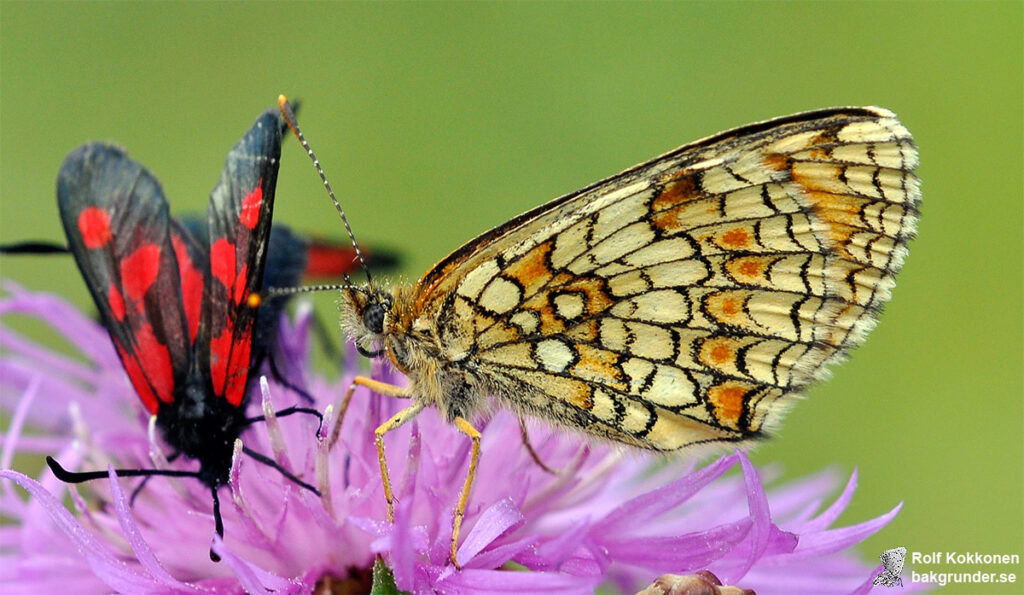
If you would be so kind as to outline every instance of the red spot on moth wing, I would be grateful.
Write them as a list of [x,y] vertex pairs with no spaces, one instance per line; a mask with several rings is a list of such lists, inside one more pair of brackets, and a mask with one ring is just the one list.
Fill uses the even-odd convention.
[[314,241],[307,248],[307,264],[304,276],[307,279],[329,278],[340,277],[347,273],[356,271],[358,267],[358,262],[355,250],[347,246],[336,246]]
[[227,321],[227,324],[220,334],[210,339],[210,372],[214,393],[220,395],[224,394],[224,388],[226,381],[233,335],[232,331],[233,325],[232,321]]
[[228,383],[224,395],[229,403],[235,406],[239,406],[244,398],[250,365],[252,342],[251,328],[241,336],[235,338],[235,348],[232,352],[231,368],[228,377]]
[[85,247],[89,249],[96,249],[101,248],[107,244],[112,238],[109,215],[103,210],[97,207],[88,207],[80,213],[77,223],[78,229],[81,234]]
[[212,277],[221,283],[222,285],[230,290],[233,286],[234,281],[236,277],[236,256],[234,244],[229,241],[225,238],[220,238],[211,245],[210,252],[210,264]]
[[150,324],[144,323],[132,334],[134,351],[130,353],[119,344],[115,343],[128,376],[147,409],[155,415],[158,408],[158,401],[169,402],[173,401],[174,379],[173,369],[168,348],[157,339]]
[[189,330],[190,342],[194,343],[198,332],[201,312],[204,283],[203,274],[192,259],[182,238],[177,235],[172,235],[172,242],[179,268],[179,272],[184,309]]
[[233,335],[234,325],[229,321],[221,334],[211,339],[210,346],[210,364],[211,378],[215,394],[222,396],[232,405],[239,406],[244,397],[248,376],[252,345],[251,328],[238,338]]
[[115,346],[128,376],[132,384],[143,403],[144,407],[153,415],[157,413],[159,405],[157,398],[150,387],[149,382],[136,359],[125,351],[123,347],[115,340]]
[[262,179],[257,184],[256,188],[243,198],[241,212],[239,217],[242,224],[246,227],[251,230],[255,228],[259,221],[260,210],[263,202]]
[[210,254],[211,273],[214,278],[227,289],[229,300],[236,305],[240,304],[245,297],[248,279],[248,264],[243,262],[240,270],[236,272],[236,246],[223,237],[215,241],[211,247]]
[[160,247],[155,244],[144,244],[122,260],[120,265],[121,273],[121,282],[125,295],[130,301],[141,300],[157,278],[160,271],[161,253]]
[[138,358],[146,363],[146,372],[157,393],[158,398],[164,402],[173,402],[174,377],[172,364],[168,348],[157,339],[150,324],[146,323],[141,326],[138,331],[134,334]]
[[109,288],[108,297],[108,304],[113,315],[118,322],[123,322],[126,314],[125,304],[121,293],[112,283]]

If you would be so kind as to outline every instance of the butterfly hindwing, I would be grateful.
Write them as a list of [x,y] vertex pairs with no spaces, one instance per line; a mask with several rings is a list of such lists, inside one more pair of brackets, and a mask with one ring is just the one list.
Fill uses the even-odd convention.
[[252,359],[253,336],[257,310],[248,301],[250,296],[261,288],[270,229],[275,186],[279,164],[281,139],[281,121],[275,111],[268,110],[230,152],[219,182],[212,192],[207,217],[209,236],[209,279],[200,328],[199,357],[207,362],[214,394],[237,406],[242,404]]
[[69,245],[132,383],[147,409],[155,415],[161,403],[173,402],[175,387],[187,373],[191,362],[192,339],[183,302],[175,245],[169,225],[168,205],[158,181],[142,166],[128,157],[122,148],[91,142],[75,150],[64,160],[58,179],[58,205]]

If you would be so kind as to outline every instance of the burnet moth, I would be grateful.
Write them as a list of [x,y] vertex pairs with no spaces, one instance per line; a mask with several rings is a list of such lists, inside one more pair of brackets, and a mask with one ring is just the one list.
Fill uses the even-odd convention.
[[[297,288],[304,283],[325,284],[318,287],[333,288],[335,283],[356,273],[360,266],[354,246],[322,238],[307,237],[281,224],[274,224],[268,241],[267,256],[263,284],[264,288]],[[254,345],[270,347],[274,341],[282,311],[290,294],[283,294],[276,298],[265,301],[260,308],[255,329]],[[383,249],[360,250],[360,255],[371,265],[388,270],[395,268],[401,262],[396,253]],[[314,331],[326,355],[332,359],[338,358],[338,350],[330,332],[319,317],[314,317]],[[313,399],[304,390],[289,383],[278,370],[277,361],[271,354],[267,359],[272,377],[310,403]],[[202,243],[208,235],[206,222],[197,217],[185,217],[180,222]],[[258,366],[264,359],[254,354],[254,366]]]
[[[352,246],[317,237],[307,237],[284,225],[274,224],[271,230],[264,281],[266,286],[283,287],[272,283],[273,271],[280,270],[288,276],[300,271],[303,282],[332,282],[359,270],[359,262]],[[70,254],[70,249],[65,245],[43,240],[29,240],[0,244],[0,254],[28,255]],[[362,249],[362,254],[368,266],[377,269],[391,270],[400,264],[400,258],[395,252],[384,249]],[[180,220],[197,238],[206,236],[205,220],[194,217],[187,217]],[[275,250],[275,246],[280,246],[281,250]]]
[[[276,222],[271,229],[264,272],[263,286],[273,288],[289,288],[305,284],[334,284],[361,269],[354,246],[320,237],[310,237]],[[262,305],[257,316],[254,345],[270,348],[274,341],[281,314],[289,296],[285,294]],[[0,244],[0,255],[69,255],[71,251],[68,245],[45,240],[27,240]],[[396,252],[383,248],[361,248],[361,254],[368,267],[378,270],[394,270],[402,261]],[[202,245],[201,252],[208,253],[206,245],[208,234],[206,220],[197,216],[184,216],[176,223],[187,228],[194,240]],[[313,329],[326,355],[331,359],[338,358],[338,350],[330,332],[319,317],[314,317]],[[313,401],[302,388],[291,385],[279,372],[275,358],[268,353],[271,375],[277,381],[298,394],[308,402]],[[258,352],[253,355],[254,369],[264,361]]]
[[[248,418],[245,412],[250,372],[264,359],[272,331],[280,311],[280,300],[261,301],[269,249],[283,250],[281,246],[270,247],[272,209],[279,163],[283,121],[275,109],[265,111],[229,153],[221,177],[211,193],[206,222],[207,238],[197,239],[184,224],[171,217],[160,184],[152,174],[115,145],[89,142],[66,156],[57,180],[58,207],[71,250],[134,389],[175,457],[184,456],[199,462],[198,471],[163,469],[118,469],[119,476],[162,476],[195,477],[211,489],[216,533],[225,534],[217,490],[228,483],[235,443],[245,428],[263,416]],[[46,463],[61,481],[76,483],[108,476],[106,471],[68,472],[49,456]],[[287,478],[313,493],[318,491],[264,455],[244,447],[242,451],[259,462],[273,466]],[[298,281],[303,269],[284,265],[274,281]],[[318,412],[293,406],[277,415]],[[272,315],[269,325],[257,318]]]

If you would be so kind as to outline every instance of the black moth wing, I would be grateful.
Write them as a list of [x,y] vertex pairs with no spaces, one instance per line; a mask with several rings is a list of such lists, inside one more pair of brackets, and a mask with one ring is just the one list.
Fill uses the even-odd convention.
[[134,388],[150,413],[156,414],[162,403],[173,402],[176,388],[182,382],[192,363],[192,341],[183,301],[176,249],[187,252],[187,238],[172,241],[167,203],[160,184],[152,174],[118,147],[100,143],[89,143],[71,152],[62,164],[57,183],[58,206],[70,248]]
[[190,341],[195,354],[195,344],[201,317],[203,300],[207,284],[206,280],[207,250],[194,233],[177,219],[172,217],[169,222],[172,243],[177,259],[182,298],[189,329]]
[[[264,270],[262,287],[293,287],[301,284],[307,265],[310,241],[283,224],[273,224],[270,233]],[[251,360],[253,370],[257,369],[263,362],[275,339],[281,315],[288,301],[287,296],[281,296],[265,301],[260,305],[254,330]],[[193,216],[182,217],[180,223],[201,243],[203,255],[208,251],[207,241],[209,234],[206,220]]]
[[251,295],[261,289],[271,226],[273,202],[280,157],[282,122],[276,110],[267,110],[230,152],[219,182],[212,192],[207,214],[209,238],[209,276],[197,344],[199,358],[208,374],[214,395],[225,398],[229,404],[238,407],[243,402],[253,357],[254,331],[258,308],[248,302]]
[[[271,230],[267,249],[268,253],[263,274],[262,288],[281,287],[294,287],[301,284],[307,264],[307,253],[310,243],[285,225],[275,225]],[[279,328],[282,313],[288,301],[287,297],[282,296],[266,300],[261,305],[258,312],[253,341],[253,365],[258,366],[266,356],[267,351],[271,349]]]

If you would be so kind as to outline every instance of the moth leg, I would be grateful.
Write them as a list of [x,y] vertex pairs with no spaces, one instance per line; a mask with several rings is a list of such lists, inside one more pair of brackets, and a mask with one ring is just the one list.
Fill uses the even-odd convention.
[[308,392],[287,380],[277,365],[273,352],[268,352],[267,359],[271,375],[275,381],[294,393],[298,394],[300,398],[308,404],[314,403],[315,399]]
[[531,444],[525,422],[522,417],[518,417],[523,443],[534,462],[538,466],[543,470],[553,475],[559,475],[558,471],[549,467],[540,459],[539,455]]
[[321,350],[328,360],[334,361],[339,360],[342,356],[338,346],[333,339],[334,325],[329,326],[325,324],[321,316],[314,313],[312,317],[312,328],[314,337],[320,342]]
[[[283,417],[295,414],[306,414],[314,416],[318,419],[318,428],[315,435],[319,438],[323,420],[323,415],[319,411],[314,408],[293,406],[274,412],[275,417]],[[265,414],[244,419],[246,426],[266,420]]]
[[328,449],[332,449],[339,438],[341,426],[355,389],[359,386],[363,386],[368,388],[372,391],[383,395],[395,398],[411,398],[411,395],[407,393],[405,388],[390,384],[378,381],[368,377],[356,376],[348,388],[338,409],[338,413],[331,434]]
[[[132,507],[137,497],[152,476],[150,475],[143,478],[133,491],[129,499],[129,506]],[[171,456],[166,459],[168,463],[174,462],[182,452],[178,451],[172,454]]]
[[[223,540],[224,534],[224,526],[221,514],[220,503],[218,492],[218,487],[216,486],[210,488],[213,502],[213,514],[215,522],[215,530],[218,536],[220,536]],[[221,557],[214,552],[212,546],[209,552],[210,561],[217,562],[221,561]]]
[[480,451],[481,433],[463,418],[457,417],[454,421],[457,429],[472,440],[471,460],[465,482],[456,508],[452,535],[450,556],[453,565],[457,568],[461,568],[456,558],[458,539],[473,482],[476,474]]
[[319,490],[302,480],[271,458],[263,454],[253,450],[247,447],[243,446],[242,451],[256,461],[271,467],[278,471],[282,476],[303,488],[306,489],[319,496],[321,495]]
[[383,438],[385,434],[400,427],[413,418],[424,408],[424,404],[417,403],[400,411],[375,430],[375,440],[387,506],[387,521],[390,523],[394,522],[394,497],[387,465]]

